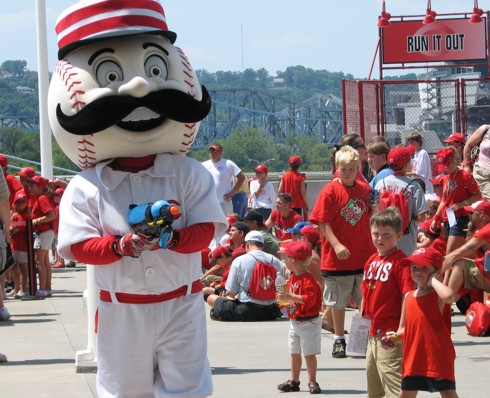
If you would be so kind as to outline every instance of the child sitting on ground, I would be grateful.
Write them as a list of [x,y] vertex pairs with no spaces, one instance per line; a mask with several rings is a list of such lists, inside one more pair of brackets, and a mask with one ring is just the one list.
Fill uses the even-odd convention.
[[292,241],[284,244],[278,253],[284,254],[286,266],[291,273],[285,292],[278,292],[277,296],[278,302],[283,301],[289,302],[286,306],[287,314],[291,321],[289,332],[289,349],[291,356],[291,379],[277,386],[279,390],[285,392],[300,391],[299,387],[300,383],[299,379],[302,362],[301,354],[304,354],[308,375],[308,385],[310,394],[320,394],[321,390],[316,380],[317,366],[317,356],[321,351],[321,319],[320,315],[322,299],[322,292],[314,277],[308,271],[308,267],[312,253],[311,247],[306,242],[298,241]]
[[405,296],[399,328],[396,333],[390,332],[382,339],[386,342],[396,343],[403,340],[403,356],[402,365],[403,369],[400,398],[416,398],[418,391],[439,392],[443,398],[456,398],[454,368],[455,352],[450,333],[444,314],[445,306],[455,300],[455,292],[439,280],[439,271],[442,266],[443,259],[441,253],[430,247],[416,250],[411,256],[401,261],[402,266],[410,267],[412,277],[418,288]]
[[365,266],[363,282],[361,286],[363,297],[361,308],[361,315],[371,318],[371,322],[366,358],[367,387],[368,397],[382,397],[393,398],[399,396],[402,373],[402,344],[394,344],[386,350],[382,349],[378,336],[378,331],[393,330],[399,326],[404,295],[415,288],[408,268],[400,266],[400,261],[406,257],[405,253],[397,247],[398,239],[403,235],[402,228],[402,216],[396,208],[390,207],[375,214],[370,221],[372,242],[378,251],[368,261]]

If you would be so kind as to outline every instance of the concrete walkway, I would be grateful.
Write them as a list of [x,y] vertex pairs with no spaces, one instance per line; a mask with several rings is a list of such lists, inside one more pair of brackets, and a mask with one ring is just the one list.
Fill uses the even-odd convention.
[[[8,357],[8,362],[0,364],[0,396],[12,398],[30,396],[38,398],[87,398],[96,397],[95,386],[95,373],[76,373],[75,353],[87,348],[87,332],[82,296],[86,283],[86,267],[78,265],[75,269],[56,270],[53,274],[54,297],[48,299],[27,301],[8,299],[5,303],[13,317],[8,321],[0,323],[0,351]],[[285,394],[276,391],[276,385],[289,378],[289,356],[287,348],[287,332],[290,324],[287,319],[261,323],[225,323],[212,321],[208,319],[209,359],[213,368],[214,398],[254,398],[279,396]],[[456,369],[457,391],[461,398],[481,398],[489,396],[490,382],[490,337],[475,338],[467,335],[463,315],[454,315],[453,320],[453,338],[457,352]],[[322,332],[322,353],[318,358],[318,381],[324,393],[331,397],[366,397],[366,389],[364,358],[334,359],[330,356],[333,342],[331,333]],[[295,397],[308,397],[306,371],[301,374],[301,392],[290,394]],[[349,328],[354,311],[348,311],[346,324]],[[433,397],[439,394],[420,393],[418,397]]]

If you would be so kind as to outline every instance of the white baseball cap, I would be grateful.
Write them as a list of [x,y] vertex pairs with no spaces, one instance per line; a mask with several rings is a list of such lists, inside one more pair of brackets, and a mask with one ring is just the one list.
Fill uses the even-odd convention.
[[250,231],[245,237],[245,242],[249,242],[251,241],[258,242],[262,244],[264,244],[264,238],[261,232],[259,231],[253,230],[255,231]]

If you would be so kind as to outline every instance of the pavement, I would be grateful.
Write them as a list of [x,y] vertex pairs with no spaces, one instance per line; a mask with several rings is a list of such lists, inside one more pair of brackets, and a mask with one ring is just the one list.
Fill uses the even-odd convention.
[[[86,349],[88,344],[86,315],[84,309],[82,295],[86,285],[86,266],[78,264],[76,268],[61,269],[53,272],[54,297],[40,300],[25,300],[9,299],[4,302],[12,316],[10,320],[0,323],[0,351],[8,357],[8,363],[0,363],[0,396],[13,398],[28,396],[56,398],[86,398],[97,397],[95,385],[95,373],[78,373],[75,364],[75,353]],[[280,396],[275,386],[289,378],[290,358],[287,347],[287,335],[290,322],[286,319],[259,323],[229,323],[213,321],[208,318],[208,356],[212,367],[214,388],[213,397],[255,398]],[[456,366],[457,391],[460,397],[480,398],[489,396],[490,354],[490,337],[474,337],[467,335],[464,316],[458,314],[453,316],[453,339],[457,353]],[[335,359],[330,356],[334,337],[331,333],[322,331],[322,354],[318,356],[318,370],[317,379],[325,395],[332,397],[366,397],[365,365],[363,357],[350,357],[343,359]],[[295,397],[308,397],[306,369],[301,374],[301,391],[291,394]],[[348,330],[355,311],[349,310],[346,317],[346,326]],[[435,396],[428,393],[419,393],[418,397]]]

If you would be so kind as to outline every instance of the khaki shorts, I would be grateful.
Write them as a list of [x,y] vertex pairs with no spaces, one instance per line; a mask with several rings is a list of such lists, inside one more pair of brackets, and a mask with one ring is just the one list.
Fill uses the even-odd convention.
[[339,309],[345,309],[349,304],[351,298],[356,306],[359,307],[362,299],[360,288],[363,278],[362,272],[361,274],[338,276],[332,276],[324,277],[325,286],[324,293],[324,299],[327,306]]
[[463,263],[464,287],[474,289],[480,289],[486,292],[490,292],[490,284],[488,280],[481,273],[474,261],[467,259],[462,259]]
[[28,252],[26,251],[13,251],[12,254],[15,262],[18,263],[23,263],[27,264],[28,262]]
[[366,357],[367,384],[368,396],[370,398],[386,397],[387,398],[398,398],[400,394],[402,375],[402,356],[403,346],[400,342],[391,347],[384,349],[377,338],[370,336],[368,343]]
[[305,356],[321,354],[321,330],[322,320],[321,316],[316,317],[316,318],[304,321],[298,321],[292,318],[289,331],[289,348],[290,354],[302,354]]

